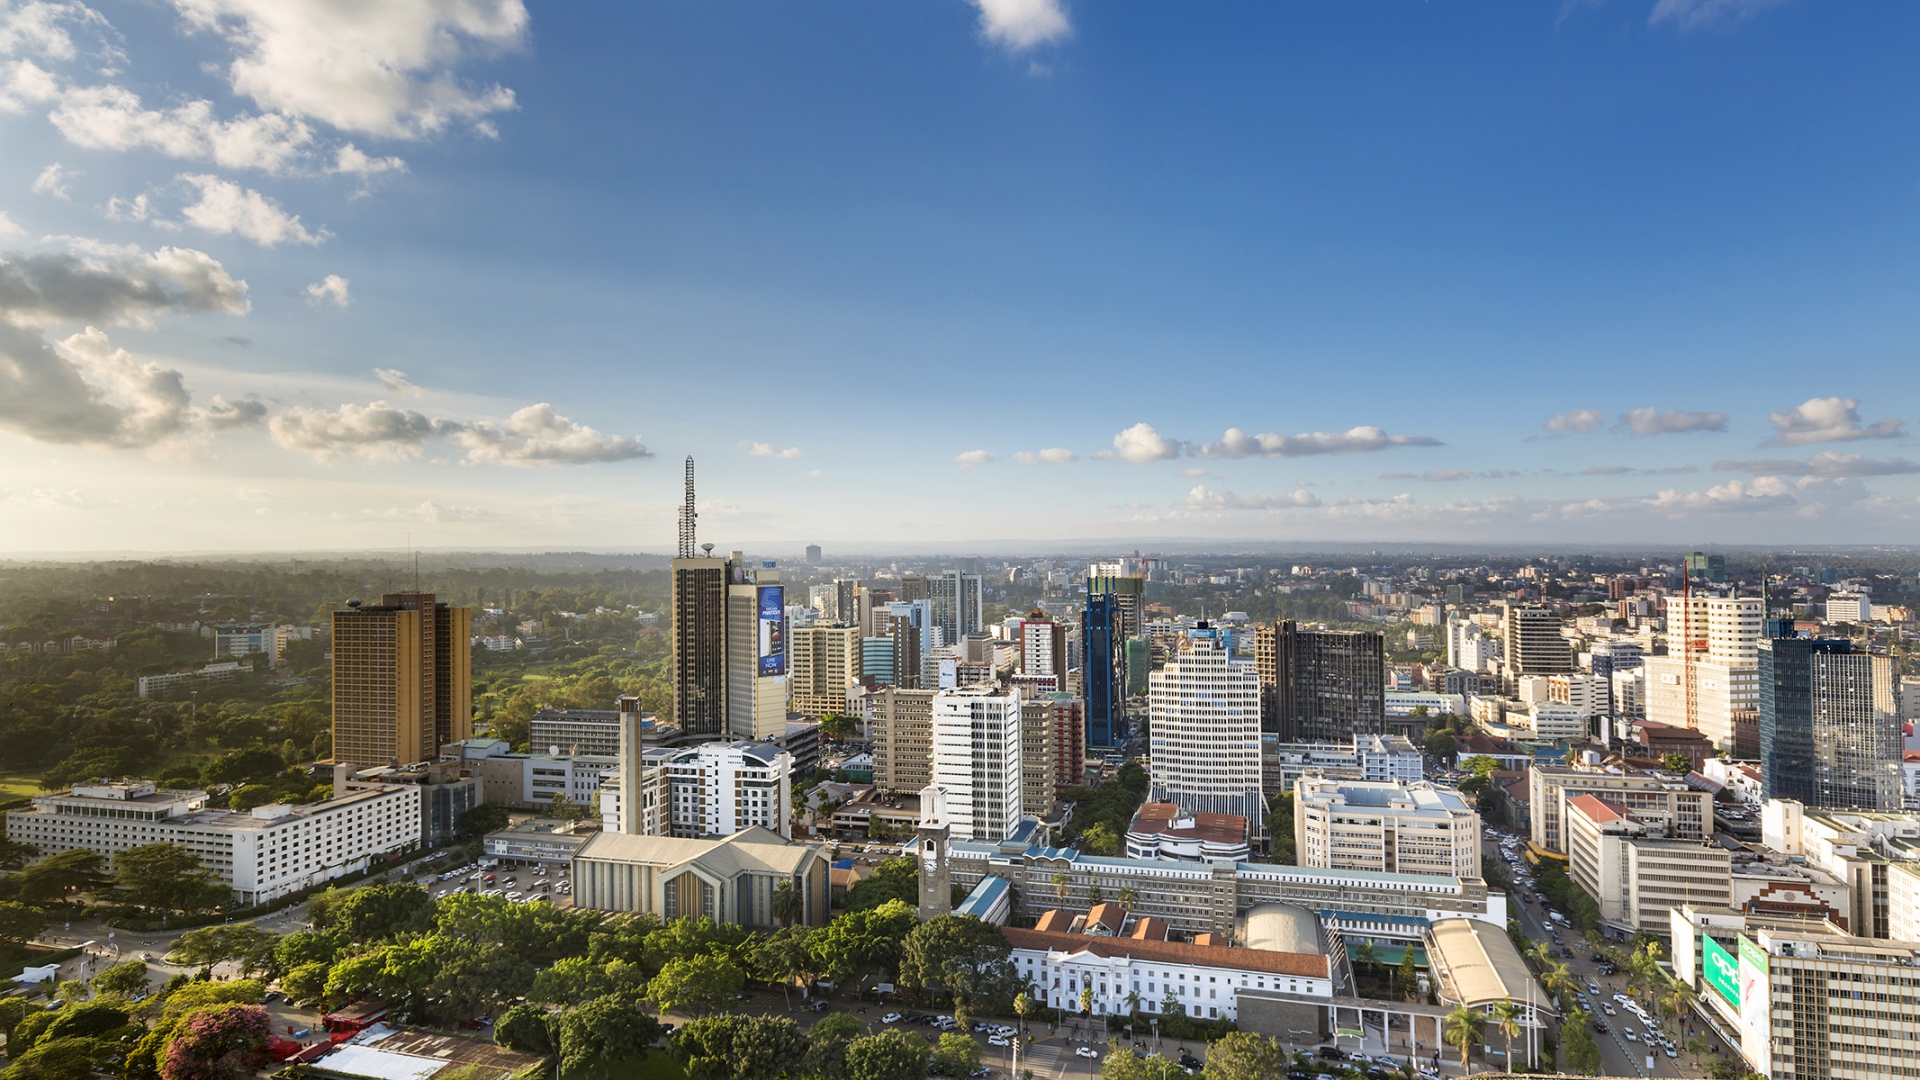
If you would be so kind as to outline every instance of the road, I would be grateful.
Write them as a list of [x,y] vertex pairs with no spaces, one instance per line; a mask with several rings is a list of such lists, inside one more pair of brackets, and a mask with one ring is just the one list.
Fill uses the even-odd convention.
[[[1593,1006],[1593,1016],[1608,1023],[1609,1032],[1594,1034],[1602,1056],[1601,1075],[1645,1078],[1702,1077],[1701,1062],[1684,1049],[1689,1037],[1687,1021],[1692,1023],[1692,1031],[1721,1053],[1726,1051],[1709,1028],[1692,1016],[1682,1021],[1664,1020],[1648,1009],[1673,1037],[1680,1056],[1670,1060],[1657,1047],[1649,1051],[1641,1022],[1611,999],[1612,993],[1626,991],[1625,976],[1601,977],[1590,949],[1575,930],[1561,929],[1561,937],[1574,954],[1573,959],[1558,958],[1567,963]],[[1525,937],[1538,941],[1551,941],[1550,921],[1542,905],[1525,900],[1519,895],[1524,887],[1517,880],[1510,894],[1509,915],[1520,920]],[[1487,856],[1507,866],[1498,844],[1501,834],[1489,827],[1484,845]],[[1654,1054],[1654,1068],[1650,1074],[1645,1067],[1647,1053]],[[1617,1015],[1607,1017],[1601,1003],[1613,1005]],[[1623,1029],[1633,1029],[1638,1039],[1628,1042]],[[1601,988],[1598,997],[1585,989],[1590,983]],[[1510,875],[1518,876],[1508,867]]]

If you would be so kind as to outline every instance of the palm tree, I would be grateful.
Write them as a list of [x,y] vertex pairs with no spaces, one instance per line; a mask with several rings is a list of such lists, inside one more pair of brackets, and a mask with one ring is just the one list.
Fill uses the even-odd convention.
[[1371,975],[1377,961],[1377,955],[1374,945],[1369,941],[1363,941],[1352,950],[1352,957],[1354,961],[1365,966]]
[[1543,971],[1553,962],[1552,945],[1546,941],[1536,941],[1527,948],[1527,955],[1533,959]]
[[1063,870],[1052,875],[1051,881],[1055,888],[1057,900],[1064,901],[1066,894],[1066,888],[1069,880],[1067,875]]
[[1137,991],[1129,991],[1125,999],[1127,1005],[1129,1010],[1129,1020],[1137,1020],[1137,1016],[1141,999]]
[[1697,996],[1696,992],[1684,983],[1676,980],[1666,986],[1661,1002],[1676,1019],[1683,1016]]
[[1093,992],[1090,987],[1086,987],[1081,990],[1079,997],[1079,1005],[1083,1015],[1090,1014],[1093,1001]]
[[1027,1017],[1035,1010],[1035,1003],[1023,991],[1014,998],[1012,1006],[1020,1022],[1022,1035],[1025,1033],[1025,1024]]
[[1461,1052],[1461,1064],[1463,1071],[1467,1070],[1469,1053],[1472,1046],[1481,1041],[1486,1017],[1482,1012],[1463,1006],[1457,1007],[1447,1015],[1444,1025],[1444,1037],[1447,1042],[1458,1047]]
[[1571,972],[1569,964],[1563,963],[1553,963],[1541,973],[1540,980],[1543,986],[1557,999],[1562,995],[1576,987],[1577,983]]
[[1119,904],[1124,908],[1131,910],[1137,904],[1139,897],[1138,891],[1133,885],[1124,885],[1117,891],[1116,898]]
[[1499,1001],[1494,1004],[1492,1019],[1505,1040],[1507,1067],[1509,1072],[1513,1071],[1511,1051],[1513,1038],[1520,1032],[1520,1020],[1525,1015],[1523,1007],[1513,1001]]
[[791,926],[804,913],[804,899],[796,888],[791,880],[783,880],[775,886],[772,898],[772,915],[784,925]]

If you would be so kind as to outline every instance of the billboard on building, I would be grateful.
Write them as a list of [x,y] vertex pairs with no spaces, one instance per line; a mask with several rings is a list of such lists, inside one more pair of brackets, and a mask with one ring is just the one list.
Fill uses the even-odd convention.
[[781,676],[786,674],[786,652],[784,628],[784,588],[779,585],[765,585],[757,588],[758,657],[759,673],[762,677]]
[[1771,1053],[1772,1037],[1770,1006],[1769,957],[1763,948],[1743,934],[1739,939],[1741,1042],[1742,1055],[1753,1070],[1764,1075],[1772,1075]]
[[1710,936],[1702,935],[1702,975],[1706,983],[1710,986],[1729,1004],[1738,1010],[1740,1006],[1739,966],[1733,957]]

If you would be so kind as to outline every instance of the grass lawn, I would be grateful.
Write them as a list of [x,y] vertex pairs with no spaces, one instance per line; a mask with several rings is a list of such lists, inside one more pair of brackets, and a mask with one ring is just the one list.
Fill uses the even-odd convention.
[[649,1050],[644,1058],[619,1060],[611,1063],[611,1068],[604,1077],[597,1067],[564,1074],[559,1080],[686,1080],[686,1073],[681,1067],[671,1061],[664,1049]]
[[40,793],[39,776],[4,774],[0,776],[0,799],[12,799],[32,796]]

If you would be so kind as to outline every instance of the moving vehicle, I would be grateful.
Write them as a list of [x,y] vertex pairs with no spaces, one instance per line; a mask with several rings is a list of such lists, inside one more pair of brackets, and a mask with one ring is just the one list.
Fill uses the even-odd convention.
[[895,1012],[891,1012],[882,1017],[881,1022],[890,1024],[899,1022],[902,1018],[902,1014]]
[[1089,1047],[1083,1046],[1074,1048],[1076,1056],[1084,1058],[1095,1059],[1099,1058],[1098,1052]]

